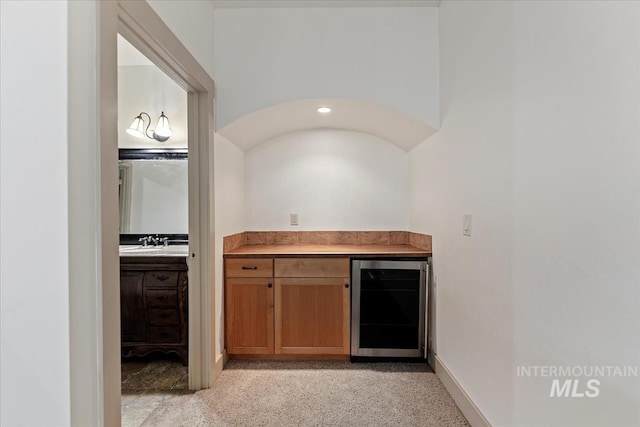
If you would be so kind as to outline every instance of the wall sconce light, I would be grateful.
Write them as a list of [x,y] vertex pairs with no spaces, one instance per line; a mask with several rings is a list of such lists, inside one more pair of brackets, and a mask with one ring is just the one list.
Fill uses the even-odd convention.
[[[130,127],[127,129],[127,133],[133,136],[141,138],[145,136],[150,139],[154,139],[161,142],[167,141],[173,133],[169,125],[168,117],[162,112],[156,127],[152,132],[152,137],[148,133],[151,121],[150,115],[142,111],[138,116],[136,116]],[[148,122],[145,129],[143,115],[147,116]]]

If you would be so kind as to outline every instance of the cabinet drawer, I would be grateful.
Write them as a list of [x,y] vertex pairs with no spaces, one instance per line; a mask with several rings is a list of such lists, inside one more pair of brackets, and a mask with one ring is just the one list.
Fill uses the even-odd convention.
[[230,258],[226,260],[226,277],[273,277],[273,258]]
[[350,262],[349,258],[279,258],[275,260],[275,277],[350,277]]
[[170,287],[177,286],[179,271],[151,271],[145,272],[144,279],[144,286],[163,287]]
[[179,325],[180,321],[179,311],[176,309],[148,309],[148,320],[150,325],[158,326]]
[[178,295],[177,290],[154,289],[152,290],[147,290],[145,293],[145,300],[146,306],[151,308],[156,307],[169,307],[171,308],[178,307]]
[[152,343],[181,343],[180,327],[151,327],[149,331],[149,341]]

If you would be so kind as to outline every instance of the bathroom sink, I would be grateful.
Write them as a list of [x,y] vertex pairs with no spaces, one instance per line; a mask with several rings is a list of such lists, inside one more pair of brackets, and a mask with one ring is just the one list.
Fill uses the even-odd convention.
[[153,246],[131,245],[119,245],[119,251],[120,255],[135,256],[186,256],[188,255],[188,245],[173,245],[164,247],[162,246],[157,247]]
[[135,253],[141,253],[162,251],[165,248],[161,247],[156,247],[150,246],[152,247],[136,246],[135,246],[124,245],[120,246],[120,252]]

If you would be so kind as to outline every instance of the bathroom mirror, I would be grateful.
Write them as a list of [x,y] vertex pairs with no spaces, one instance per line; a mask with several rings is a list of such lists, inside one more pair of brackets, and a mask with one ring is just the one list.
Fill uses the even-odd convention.
[[121,235],[143,235],[158,234],[165,235],[188,235],[188,180],[187,149],[119,149],[119,173],[120,229]]

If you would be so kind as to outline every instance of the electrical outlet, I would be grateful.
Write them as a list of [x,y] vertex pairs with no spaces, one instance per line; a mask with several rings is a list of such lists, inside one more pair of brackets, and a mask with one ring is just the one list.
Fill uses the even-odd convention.
[[299,217],[298,213],[291,213],[290,216],[290,225],[294,226],[298,226],[299,224]]
[[472,215],[470,214],[467,214],[463,215],[463,235],[466,236],[471,236],[472,220]]

